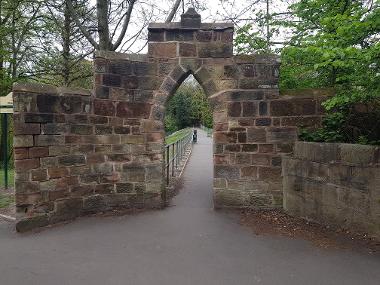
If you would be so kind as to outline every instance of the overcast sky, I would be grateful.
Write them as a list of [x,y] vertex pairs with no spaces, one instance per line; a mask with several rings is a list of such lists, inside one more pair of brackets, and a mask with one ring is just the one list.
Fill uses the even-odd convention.
[[[235,27],[243,26],[246,23],[251,23],[255,28],[255,22],[254,18],[256,13],[260,10],[266,12],[266,0],[199,0],[201,7],[196,10],[201,14],[202,22],[213,22],[230,21],[230,19],[239,19],[235,23]],[[175,0],[138,0],[134,7],[132,15],[132,19],[127,32],[121,52],[147,53],[147,49],[146,45],[147,29],[145,28],[136,40],[128,40],[129,38],[138,33],[144,24],[144,19],[149,18],[153,22],[164,22],[167,16],[169,10],[172,6]],[[270,0],[270,12],[285,12],[290,2],[293,3],[297,0]],[[193,0],[184,0],[185,3],[184,10],[181,4],[173,21],[179,21],[181,13],[192,6]],[[285,39],[287,32],[283,31],[273,40],[278,41]],[[117,19],[120,15],[120,13],[112,15],[111,19]],[[124,0],[111,0],[112,3],[117,3]],[[95,7],[97,0],[90,0]]]

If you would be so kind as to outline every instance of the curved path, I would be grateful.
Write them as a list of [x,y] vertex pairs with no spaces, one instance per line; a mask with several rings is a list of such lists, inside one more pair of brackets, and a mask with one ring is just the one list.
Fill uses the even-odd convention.
[[242,285],[261,284],[280,285],[345,284],[380,284],[380,257],[355,253],[348,251],[327,251],[316,248],[304,241],[253,235],[250,230],[238,225],[238,216],[212,210],[212,141],[199,130],[199,141],[195,146],[184,174],[184,186],[179,195],[174,199],[171,207],[161,211],[146,212],[133,216],[95,218],[82,218],[70,224],[49,229],[39,233],[19,235],[13,232],[10,225],[4,223],[0,224],[0,284],[8,285],[17,284],[59,285],[64,284],[80,285],[92,284],[154,285],[235,284]]

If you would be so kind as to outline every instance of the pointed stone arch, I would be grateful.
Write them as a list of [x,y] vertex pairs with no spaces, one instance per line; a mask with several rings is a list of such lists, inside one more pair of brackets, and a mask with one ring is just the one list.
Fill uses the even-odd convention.
[[16,205],[18,214],[17,229],[22,231],[71,219],[81,215],[123,208],[161,208],[164,204],[165,181],[163,174],[164,115],[166,101],[189,74],[193,74],[206,93],[213,106],[214,176],[214,207],[246,207],[263,208],[280,207],[282,202],[281,155],[292,151],[292,145],[297,138],[297,122],[304,123],[309,117],[315,122],[320,121],[321,112],[316,106],[316,98],[279,98],[278,82],[279,70],[279,59],[274,55],[233,56],[233,25],[229,23],[200,23],[200,16],[192,11],[188,11],[179,23],[151,23],[148,28],[148,55],[134,55],[100,51],[95,54],[94,65],[94,88],[92,92],[80,90],[31,85],[15,85],[13,91],[15,106],[15,147],[18,153],[15,157],[16,183]]
[[193,75],[196,80],[202,88],[205,93],[207,97],[210,97],[218,92],[217,87],[210,73],[202,66],[195,70],[195,71],[185,66],[178,64],[172,70],[164,79],[157,92],[159,94],[165,97],[166,100],[175,93],[179,86],[185,81],[188,76]]

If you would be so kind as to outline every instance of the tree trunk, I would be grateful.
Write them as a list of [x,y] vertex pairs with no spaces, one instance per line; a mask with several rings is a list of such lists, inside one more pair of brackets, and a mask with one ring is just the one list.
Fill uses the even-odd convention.
[[63,49],[62,50],[63,64],[62,69],[63,85],[65,86],[69,86],[70,84],[70,47],[71,17],[67,2],[65,2],[64,13],[64,23],[62,31],[62,45]]
[[170,23],[173,19],[177,11],[182,0],[176,0],[167,18],[165,22],[168,23]]
[[99,49],[102,50],[110,50],[111,48],[108,20],[108,12],[109,0],[97,0],[97,11],[98,23],[99,45]]

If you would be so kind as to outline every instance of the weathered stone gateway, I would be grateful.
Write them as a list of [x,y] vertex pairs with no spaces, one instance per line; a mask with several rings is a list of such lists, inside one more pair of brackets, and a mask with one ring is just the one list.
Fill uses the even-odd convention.
[[71,219],[81,215],[121,208],[160,208],[165,205],[166,193],[163,171],[164,124],[165,103],[187,76],[193,74],[204,89],[212,105],[214,114],[214,207],[252,207],[269,208],[282,206],[281,155],[292,151],[293,144],[297,137],[297,125],[312,126],[320,124],[322,113],[319,103],[324,99],[319,96],[279,96],[278,84],[279,70],[279,59],[275,56],[233,56],[233,25],[228,23],[209,24],[201,22],[200,16],[190,9],[182,18],[181,23],[153,24],[149,26],[149,51],[147,55],[131,55],[99,51],[95,56],[95,84],[93,92],[81,90],[29,84],[16,84],[13,91],[14,97],[15,149],[17,229],[22,231]]

